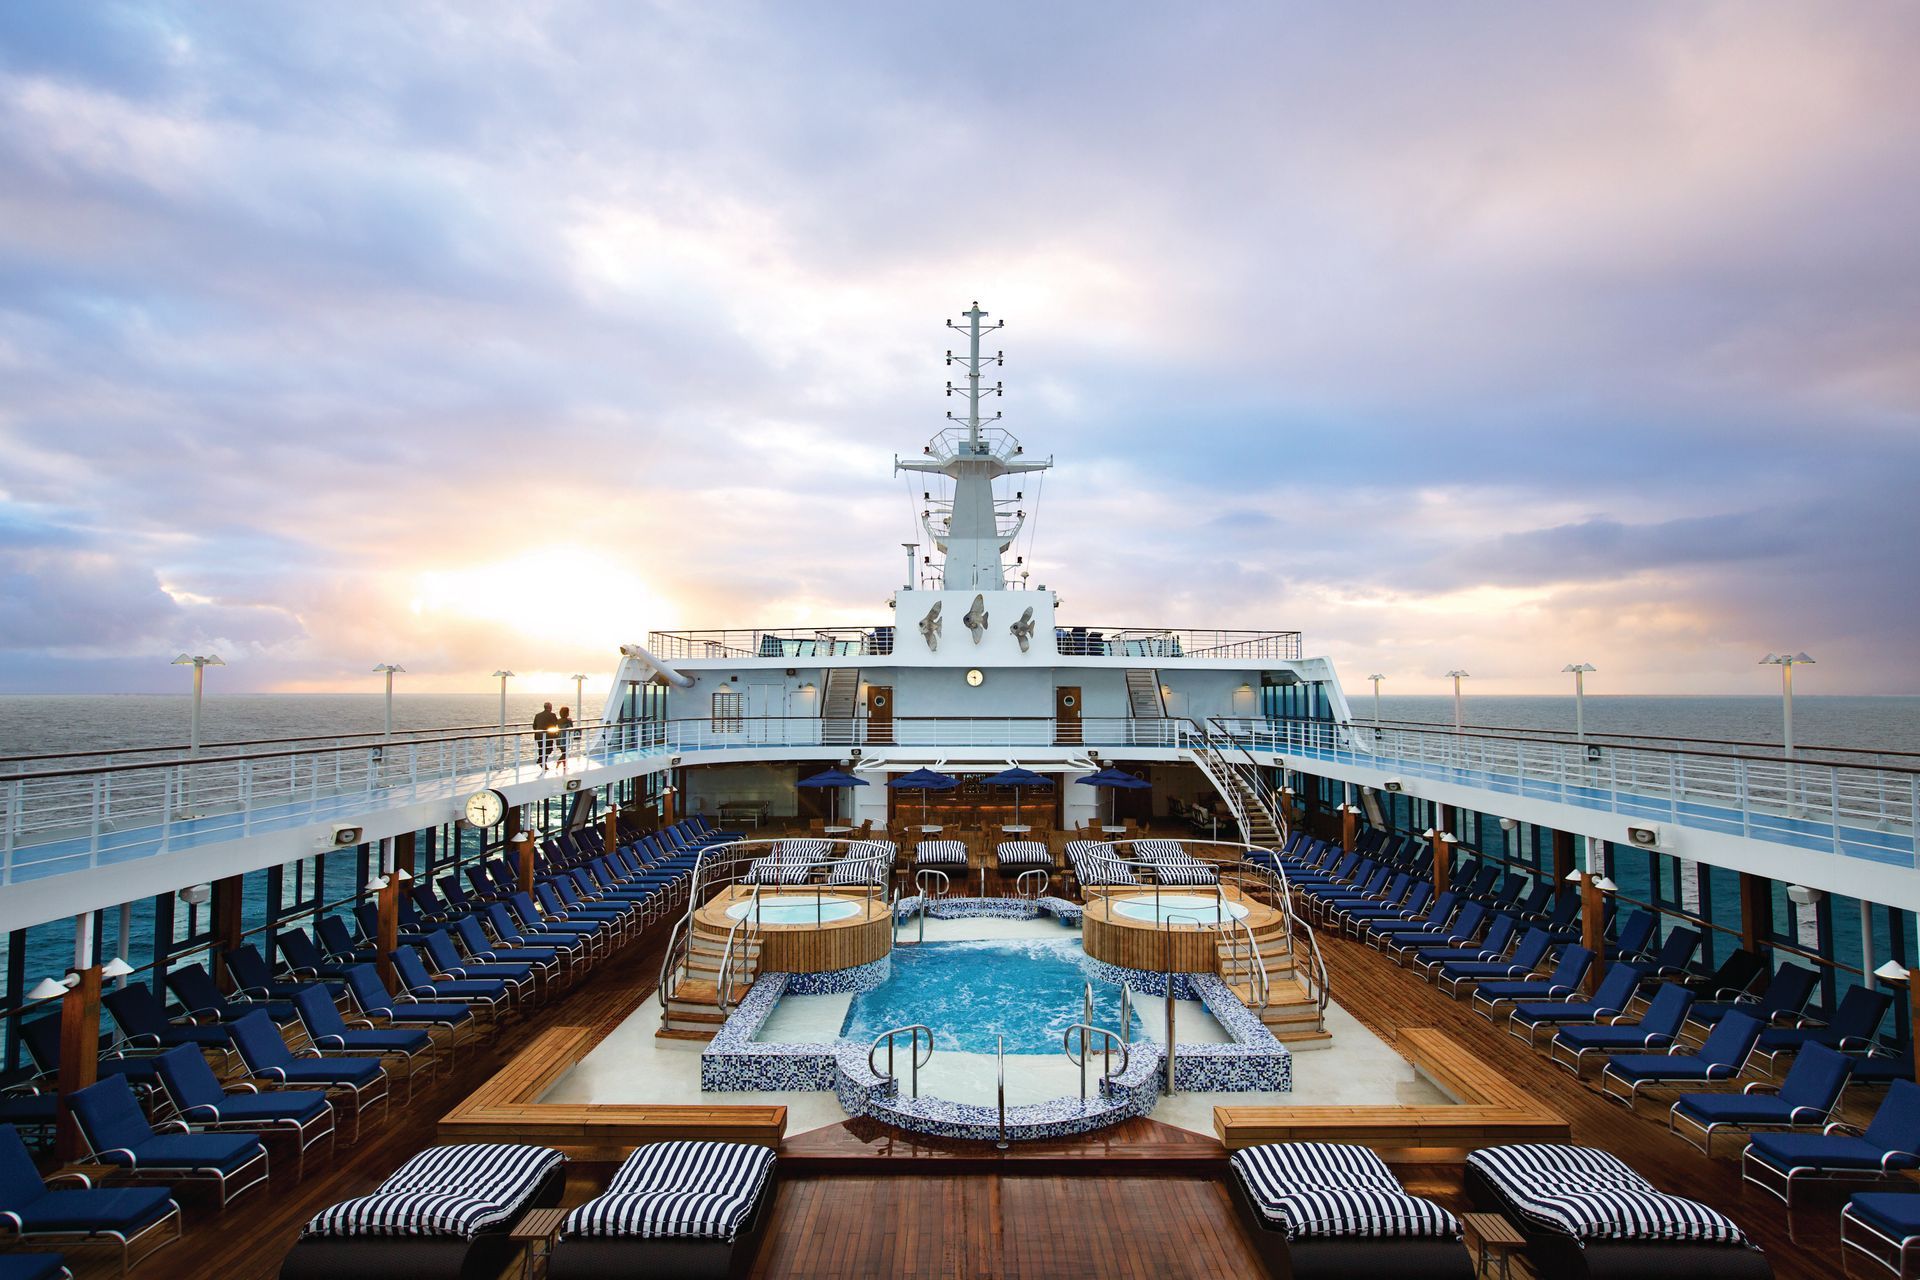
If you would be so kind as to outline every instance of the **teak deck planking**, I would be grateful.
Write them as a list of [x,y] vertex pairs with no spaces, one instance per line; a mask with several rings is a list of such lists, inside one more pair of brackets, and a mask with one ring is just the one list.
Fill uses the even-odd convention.
[[[871,1275],[1087,1277],[1236,1277],[1261,1275],[1227,1199],[1221,1144],[1147,1119],[1047,1150],[1029,1148],[994,1162],[980,1149],[888,1134],[856,1121],[784,1139],[784,1174],[770,1227],[752,1274],[779,1278]],[[1838,1213],[1845,1193],[1815,1188],[1790,1214],[1773,1197],[1743,1189],[1733,1143],[1712,1160],[1665,1131],[1661,1110],[1645,1100],[1632,1114],[1386,959],[1357,943],[1326,935],[1322,941],[1337,1001],[1372,1031],[1395,1043],[1406,1028],[1433,1028],[1460,1046],[1492,1076],[1567,1120],[1573,1141],[1614,1151],[1663,1189],[1700,1198],[1728,1213],[1764,1246],[1780,1280],[1839,1274]],[[355,1146],[342,1146],[335,1159],[315,1158],[299,1184],[277,1176],[269,1189],[246,1195],[223,1215],[200,1193],[186,1191],[188,1234],[137,1269],[136,1280],[271,1277],[302,1224],[322,1207],[368,1191],[410,1155],[434,1143],[439,1118],[513,1062],[537,1037],[556,1029],[587,1029],[589,1045],[623,1022],[650,995],[666,931],[656,930],[555,1003],[457,1056],[449,1070]],[[1458,1165],[1398,1164],[1395,1170],[1409,1190],[1466,1211]],[[594,1195],[612,1166],[582,1161],[570,1171],[567,1204]],[[112,1274],[101,1250],[68,1252],[83,1277]],[[1878,1100],[1870,1091],[1853,1109],[1855,1119]]]

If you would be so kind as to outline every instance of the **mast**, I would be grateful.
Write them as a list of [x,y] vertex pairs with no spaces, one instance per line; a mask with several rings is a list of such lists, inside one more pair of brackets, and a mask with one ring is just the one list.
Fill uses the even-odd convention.
[[921,519],[923,528],[942,558],[942,585],[949,590],[998,591],[1006,587],[1002,553],[1009,549],[1024,523],[1025,511],[1016,510],[1003,522],[992,484],[1001,476],[1046,470],[1052,461],[1025,461],[1018,441],[997,425],[1001,413],[983,419],[980,406],[983,395],[1003,395],[1003,383],[982,384],[983,367],[1004,364],[1004,353],[982,354],[981,337],[1004,327],[1004,321],[983,325],[988,315],[976,301],[963,316],[964,324],[949,320],[947,326],[968,336],[965,355],[947,351],[948,366],[959,363],[965,367],[964,387],[947,382],[947,395],[961,394],[968,401],[965,414],[946,414],[956,426],[937,434],[918,459],[895,460],[895,470],[943,475],[954,481],[951,499],[937,501],[929,491]]

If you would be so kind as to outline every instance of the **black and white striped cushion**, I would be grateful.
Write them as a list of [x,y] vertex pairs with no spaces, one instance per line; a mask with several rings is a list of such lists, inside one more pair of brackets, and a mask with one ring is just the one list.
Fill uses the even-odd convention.
[[1407,1195],[1379,1157],[1369,1149],[1341,1144],[1301,1143],[1248,1148],[1233,1154],[1232,1164],[1262,1216],[1290,1237],[1458,1238],[1461,1226],[1451,1213],[1435,1202]]
[[957,840],[928,840],[917,843],[915,853],[915,862],[919,865],[964,865],[967,861],[967,851],[964,843]]
[[1662,1193],[1618,1158],[1597,1150],[1551,1144],[1519,1144],[1475,1151],[1467,1158],[1528,1220],[1579,1239],[1673,1240],[1745,1244],[1745,1234],[1728,1217],[1697,1201]]
[[1184,886],[1211,885],[1218,882],[1218,873],[1212,866],[1198,860],[1185,861],[1171,861],[1156,863],[1154,874],[1159,883]]
[[783,839],[775,843],[772,857],[779,861],[816,863],[827,857],[830,847],[829,841],[822,839]]
[[1044,843],[1036,841],[1005,841],[997,845],[996,856],[1000,866],[1026,865],[1051,866],[1053,862],[1052,855]]
[[744,883],[793,885],[809,883],[813,870],[813,863],[805,861],[791,861],[773,858],[763,858],[754,861],[743,879]]
[[560,1152],[537,1146],[501,1144],[473,1144],[431,1148],[410,1159],[371,1194],[334,1205],[314,1217],[302,1231],[305,1236],[455,1236],[466,1238],[515,1218],[552,1169],[565,1160]]
[[774,1153],[768,1148],[739,1143],[678,1141],[651,1144],[638,1148],[615,1175],[607,1192],[574,1210],[565,1221],[563,1235],[653,1238],[693,1238],[732,1241],[749,1214],[775,1163]]
[[1109,856],[1113,855],[1113,846],[1107,842],[1076,840],[1067,842],[1066,851],[1070,857]]
[[887,861],[871,861],[858,857],[851,857],[834,862],[830,867],[827,882],[831,885],[885,884],[891,870]]
[[1189,854],[1177,841],[1164,839],[1142,839],[1134,842],[1133,849],[1139,859],[1157,863],[1167,861],[1193,860],[1193,855]]

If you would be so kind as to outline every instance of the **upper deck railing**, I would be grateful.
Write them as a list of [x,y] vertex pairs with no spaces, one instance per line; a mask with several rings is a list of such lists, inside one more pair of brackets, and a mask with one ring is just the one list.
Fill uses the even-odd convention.
[[[1302,655],[1301,632],[1291,631],[1233,630],[1181,628],[1056,626],[1055,651],[1062,656],[1136,658],[1150,660],[1298,661]],[[648,648],[663,659],[819,658],[857,656],[888,656],[894,652],[896,629],[891,625],[864,627],[714,629],[649,633]]]
[[1910,867],[1915,866],[1914,822],[1920,810],[1920,761],[1906,753],[1860,751],[1844,748],[1798,748],[1790,759],[1777,744],[1704,744],[1688,739],[1635,738],[1624,743],[1590,733],[1583,739],[1541,732],[1388,723],[1218,718],[1213,723],[1248,747],[1293,761],[1342,763],[1454,784],[1491,793],[1480,808],[1493,809],[1499,795],[1515,795],[1613,812],[1647,824],[1664,822]]
[[[450,803],[484,786],[522,786],[515,800],[561,793],[570,777],[594,786],[661,767],[676,754],[815,750],[937,760],[941,748],[1044,750],[1069,758],[1130,748],[1184,750],[1206,741],[1207,733],[1184,719],[981,717],[830,720],[810,717],[706,718],[581,727],[561,743],[514,731],[456,732],[394,739],[296,740],[267,749],[141,759],[20,762],[0,779],[0,885],[270,832],[359,821],[382,810],[439,798]],[[1501,796],[1522,796],[1910,868],[1915,866],[1914,817],[1920,806],[1920,774],[1910,757],[1848,761],[1844,751],[1806,748],[1792,760],[1735,749],[1713,750],[1691,744],[1622,746],[1508,732],[1417,726],[1219,718],[1212,723],[1219,737],[1313,773],[1315,762],[1353,765],[1390,776],[1433,779],[1470,790],[1460,803],[1499,813]]]

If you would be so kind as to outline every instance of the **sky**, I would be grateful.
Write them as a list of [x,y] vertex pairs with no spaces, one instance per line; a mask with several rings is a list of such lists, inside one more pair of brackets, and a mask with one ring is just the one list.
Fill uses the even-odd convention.
[[554,692],[572,671],[611,674],[617,646],[656,628],[883,622],[916,502],[890,465],[945,425],[949,319],[977,299],[1005,328],[1003,425],[1058,466],[1034,492],[1026,568],[1059,593],[1069,623],[1299,629],[1356,692],[1375,671],[1398,693],[1441,692],[1457,667],[1484,693],[1562,692],[1567,662],[1593,662],[1593,693],[1768,693],[1767,651],[1812,652],[1799,693],[1920,693],[1920,236],[1920,7],[1732,3],[1275,5],[571,3],[88,4],[19,0],[0,8],[0,692],[173,691],[176,652],[222,654],[221,691],[373,690],[375,662],[400,662],[411,691],[483,691],[499,666]]

